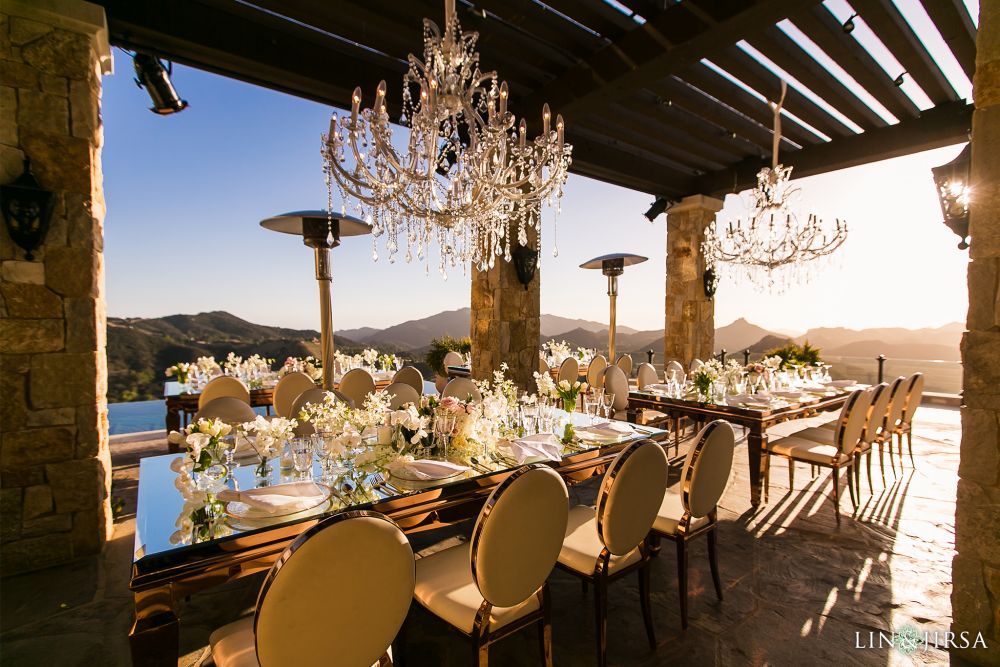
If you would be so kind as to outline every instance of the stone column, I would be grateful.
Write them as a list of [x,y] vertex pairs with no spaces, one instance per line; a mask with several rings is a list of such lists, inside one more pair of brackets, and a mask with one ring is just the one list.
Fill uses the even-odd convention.
[[692,195],[667,210],[666,296],[665,301],[664,363],[676,359],[686,367],[695,358],[706,360],[714,355],[714,303],[704,295],[703,276],[706,268],[701,248],[706,228],[715,222],[715,215],[724,206],[721,200],[701,195]]
[[5,574],[38,568],[100,551],[111,530],[110,467],[106,398],[105,312],[103,264],[104,201],[100,157],[102,138],[100,115],[101,75],[110,72],[111,58],[102,8],[77,0],[5,0],[0,9],[0,182],[9,183],[21,173],[23,158],[28,157],[39,183],[55,193],[56,205],[49,233],[31,262],[2,229],[0,233],[0,487],[0,568]]
[[956,513],[955,543],[956,555],[953,561],[953,632],[968,632],[973,640],[980,631],[988,648],[953,651],[966,660],[981,665],[1000,665],[1000,1],[986,0],[981,5],[974,92],[975,111],[973,116],[970,221],[971,246],[968,273],[969,306],[967,329],[962,341],[963,381],[962,435]]
[[[485,379],[505,361],[510,368],[508,375],[522,390],[534,391],[535,384],[533,374],[538,368],[538,354],[540,342],[540,269],[537,269],[534,277],[527,288],[519,282],[514,263],[498,258],[494,267],[483,272],[473,270],[471,290],[472,374],[476,379]],[[536,247],[537,231],[528,229],[529,247]]]

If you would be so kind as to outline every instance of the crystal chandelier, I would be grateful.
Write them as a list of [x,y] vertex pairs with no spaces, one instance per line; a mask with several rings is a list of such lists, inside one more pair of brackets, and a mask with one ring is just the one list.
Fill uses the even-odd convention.
[[404,151],[394,145],[393,129],[386,110],[386,81],[379,82],[372,107],[361,109],[361,88],[353,90],[351,115],[331,115],[329,133],[321,136],[329,210],[335,185],[344,203],[351,202],[373,229],[373,259],[378,260],[377,239],[384,236],[390,263],[402,248],[408,263],[414,256],[429,263],[429,248],[435,241],[439,248],[439,271],[447,278],[446,267],[470,263],[481,271],[494,266],[497,257],[511,261],[513,228],[519,245],[528,246],[528,229],[540,227],[541,204],[555,206],[557,215],[571,160],[572,147],[564,141],[564,121],[558,115],[553,126],[548,104],[542,107],[542,135],[528,141],[526,123],[507,110],[508,92],[507,82],[499,83],[495,72],[481,73],[475,45],[479,34],[461,31],[453,0],[445,0],[445,34],[429,19],[423,20],[424,60],[409,54],[409,69],[403,78],[401,124],[410,128]]
[[847,223],[837,218],[834,226],[827,225],[815,214],[806,214],[801,217],[794,204],[799,191],[790,184],[792,167],[785,167],[777,162],[780,139],[780,112],[786,88],[783,81],[781,101],[771,104],[775,120],[772,166],[761,169],[757,175],[757,186],[750,192],[747,217],[719,224],[721,232],[710,226],[706,231],[702,249],[708,267],[713,268],[721,261],[733,278],[746,277],[758,291],[781,292],[790,285],[809,281],[811,274],[808,268],[817,266],[814,260],[828,256],[843,244],[847,236]]

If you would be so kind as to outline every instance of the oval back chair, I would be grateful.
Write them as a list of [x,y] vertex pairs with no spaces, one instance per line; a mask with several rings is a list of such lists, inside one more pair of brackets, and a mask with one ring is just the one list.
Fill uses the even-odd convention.
[[474,402],[478,403],[482,401],[482,395],[474,381],[468,378],[459,378],[457,377],[450,380],[444,388],[441,394],[441,398],[451,396],[462,401],[472,400]]
[[230,396],[221,396],[204,404],[194,416],[193,421],[200,419],[219,419],[229,424],[238,424],[254,420],[256,415],[248,403],[238,398]]
[[384,390],[390,399],[389,403],[392,410],[397,410],[409,403],[413,403],[419,407],[421,396],[411,385],[405,382],[393,382]]
[[624,419],[628,406],[629,389],[628,380],[623,370],[616,365],[606,367],[604,375],[604,383],[605,394],[614,393],[614,398],[611,417],[617,419]]
[[403,367],[395,373],[392,379],[392,383],[405,383],[411,386],[421,396],[424,391],[424,379],[420,370],[413,366],[408,365]]
[[345,396],[351,399],[357,408],[363,405],[367,396],[375,391],[376,386],[373,377],[367,370],[360,368],[355,368],[344,374],[338,386],[338,391]]
[[579,377],[579,364],[576,358],[572,357],[567,357],[560,365],[557,380],[559,382],[566,380],[572,383],[577,381]]
[[604,355],[598,354],[589,363],[587,374],[587,381],[590,386],[594,388],[603,388],[604,376],[604,371],[608,365],[607,360]]
[[621,354],[616,361],[616,365],[625,372],[627,378],[630,376],[633,368],[633,360],[630,354]]
[[657,383],[659,379],[656,371],[652,364],[648,363],[642,363],[638,366],[637,373],[637,388],[641,390],[647,385]]
[[280,417],[295,418],[292,408],[297,397],[304,391],[317,388],[315,383],[307,374],[300,372],[292,372],[281,377],[275,386],[273,392],[273,404],[275,413]]
[[200,394],[198,404],[199,409],[205,406],[208,402],[217,398],[227,396],[236,398],[243,401],[249,405],[250,401],[250,395],[247,387],[240,379],[230,376],[218,376],[209,381]]

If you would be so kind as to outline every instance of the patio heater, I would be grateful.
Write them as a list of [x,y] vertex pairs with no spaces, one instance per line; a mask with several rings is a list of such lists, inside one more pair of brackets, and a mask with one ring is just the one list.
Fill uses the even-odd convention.
[[609,363],[614,364],[616,359],[615,352],[616,302],[618,291],[618,278],[623,272],[625,266],[633,265],[647,261],[647,257],[632,254],[616,253],[596,257],[580,265],[583,269],[601,269],[603,274],[608,277],[608,294],[610,301],[610,319],[608,339]]
[[321,355],[323,371],[322,387],[329,392],[334,389],[334,354],[331,288],[332,278],[330,250],[340,244],[341,237],[366,235],[371,233],[371,226],[359,219],[350,216],[319,210],[291,212],[271,217],[260,222],[260,226],[273,231],[301,236],[305,245],[314,249],[316,279],[319,286],[321,331]]

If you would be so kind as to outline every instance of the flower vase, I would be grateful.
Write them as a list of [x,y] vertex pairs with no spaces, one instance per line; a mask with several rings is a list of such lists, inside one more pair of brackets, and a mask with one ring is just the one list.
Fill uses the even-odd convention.
[[259,486],[267,486],[266,481],[268,481],[272,472],[272,468],[269,464],[269,459],[266,455],[259,457],[259,462],[254,471],[255,475],[259,482],[265,482],[257,484]]
[[575,412],[576,408],[576,404],[577,400],[576,397],[570,398],[563,397],[563,408],[566,412],[571,413]]

